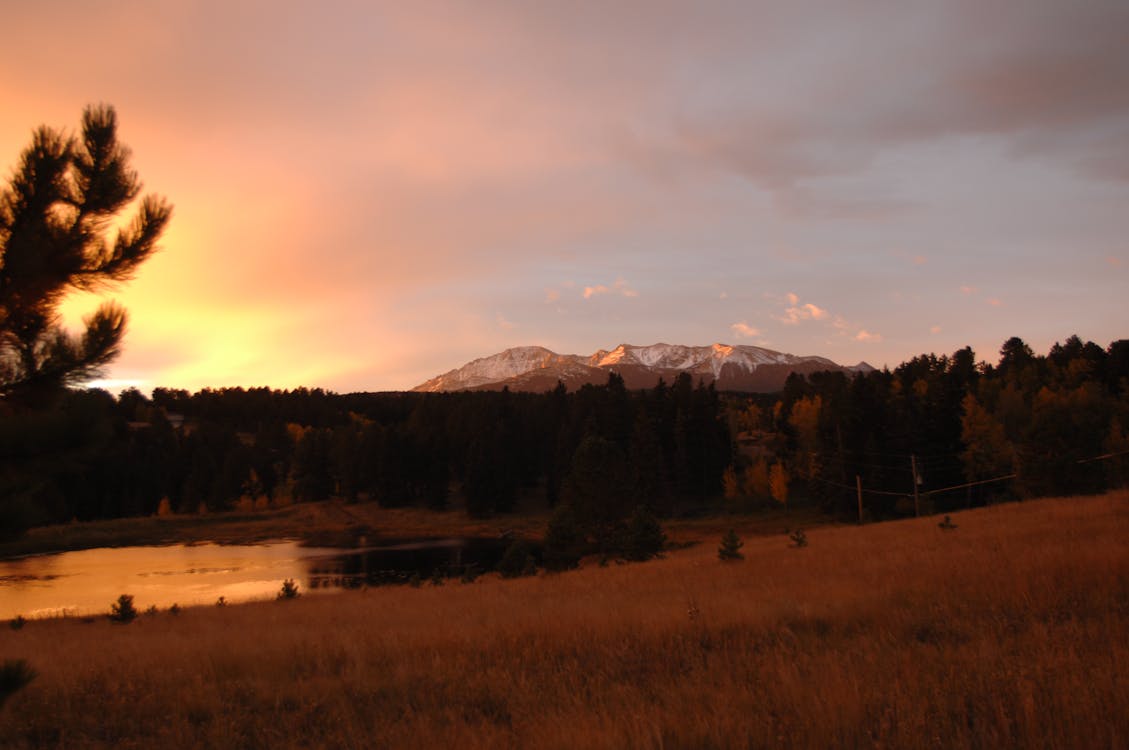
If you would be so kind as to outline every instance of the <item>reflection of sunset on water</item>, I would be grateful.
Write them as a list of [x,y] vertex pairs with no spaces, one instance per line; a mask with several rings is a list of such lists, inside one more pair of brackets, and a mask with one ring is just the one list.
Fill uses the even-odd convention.
[[308,558],[329,552],[315,548],[303,548],[292,542],[247,546],[206,544],[98,549],[36,556],[0,561],[0,620],[21,615],[28,618],[109,614],[111,602],[123,594],[131,594],[139,611],[154,606],[164,610],[175,603],[184,606],[214,604],[221,595],[230,603],[275,598],[284,579],[306,580]]

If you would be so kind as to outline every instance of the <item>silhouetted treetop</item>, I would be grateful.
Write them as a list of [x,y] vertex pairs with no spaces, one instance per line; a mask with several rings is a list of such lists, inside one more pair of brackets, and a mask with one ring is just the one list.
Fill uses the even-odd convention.
[[129,165],[130,149],[117,141],[117,120],[114,108],[102,105],[85,108],[80,139],[43,126],[36,129],[8,183],[0,192],[0,399],[22,399],[90,379],[117,355],[127,320],[123,307],[108,301],[84,320],[85,331],[73,337],[60,324],[57,308],[67,294],[75,290],[100,291],[131,278],[139,265],[153,253],[173,211],[165,199],[151,195],[142,198],[133,221],[110,237],[109,223],[139,195],[142,183]]

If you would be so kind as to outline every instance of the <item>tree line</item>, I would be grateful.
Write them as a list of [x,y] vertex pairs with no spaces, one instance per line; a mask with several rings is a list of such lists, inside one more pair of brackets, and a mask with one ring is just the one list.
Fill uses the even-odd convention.
[[455,502],[473,516],[512,512],[522,503],[555,506],[564,496],[584,515],[625,516],[639,503],[662,515],[717,496],[730,451],[720,395],[687,375],[645,391],[629,392],[615,373],[606,385],[567,392],[563,386],[543,394],[501,392],[336,394],[317,389],[230,388],[195,392],[158,388],[149,396],[129,389],[116,398],[101,390],[72,390],[47,409],[12,411],[0,416],[0,509],[11,528],[43,523],[174,512],[225,511],[257,501],[262,505],[341,498],[347,501],[374,501],[388,507],[416,506],[443,509]]
[[614,371],[605,385],[545,392],[375,393],[336,394],[318,389],[156,389],[148,396],[130,389],[115,397],[101,390],[68,390],[49,408],[6,409],[0,416],[0,523],[11,533],[35,524],[176,512],[219,511],[339,498],[349,502],[372,501],[388,507],[464,508],[473,517],[566,503],[588,529],[623,521],[640,505],[658,516],[720,508],[815,503],[830,512],[853,516],[862,485],[867,515],[886,518],[910,512],[914,484],[936,511],[1012,497],[1090,492],[1125,484],[1129,443],[1129,340],[1116,341],[1106,349],[1073,336],[1039,357],[1017,337],[1003,344],[997,365],[978,362],[968,347],[948,356],[922,355],[891,369],[852,376],[832,372],[792,376],[779,394],[725,394],[686,375],[646,390],[629,391]]
[[[1112,342],[1106,349],[1074,336],[1054,345],[1045,356],[1036,355],[1022,339],[1014,337],[1003,343],[997,364],[979,363],[970,347],[948,355],[920,355],[894,368],[851,377],[829,372],[789,378],[782,393],[768,402],[750,403],[740,418],[754,435],[759,431],[769,449],[738,456],[726,476],[726,495],[732,499],[760,495],[782,501],[787,489],[799,489],[804,497],[842,515],[855,516],[860,486],[866,513],[879,518],[911,513],[915,489],[924,508],[940,512],[1001,499],[1090,493],[1124,485],[1129,477],[1129,339]],[[766,479],[766,462],[787,477],[782,491]]]

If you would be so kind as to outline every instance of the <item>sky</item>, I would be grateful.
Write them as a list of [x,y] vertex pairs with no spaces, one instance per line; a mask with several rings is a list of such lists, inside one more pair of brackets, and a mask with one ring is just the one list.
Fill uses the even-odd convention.
[[[1002,342],[1019,335],[1039,354],[1075,333],[1104,347],[1129,333],[1129,4],[1122,0],[881,0],[530,2],[333,1],[0,0],[0,167],[7,178],[40,123],[75,133],[86,104],[112,104],[146,191],[166,195],[176,211],[158,254],[112,295],[131,313],[123,353],[105,374],[108,387],[321,387],[339,392],[398,390],[511,346],[542,345],[559,353],[587,354],[621,344],[750,344],[795,354],[892,367],[918,354],[973,347],[979,359],[995,362]],[[76,294],[62,308],[66,322],[76,326],[99,300]]]

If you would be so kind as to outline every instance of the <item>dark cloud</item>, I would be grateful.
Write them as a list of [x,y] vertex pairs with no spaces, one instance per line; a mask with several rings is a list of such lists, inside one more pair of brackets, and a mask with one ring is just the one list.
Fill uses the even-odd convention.
[[[1066,163],[1106,177],[1122,177],[1129,145],[1129,4],[1108,2],[939,3],[931,12],[907,5],[886,8],[886,15],[854,13],[855,6],[827,5],[821,18],[792,16],[780,22],[789,44],[750,45],[734,62],[743,69],[726,72],[731,84],[720,93],[725,102],[679,110],[664,127],[653,124],[644,129],[647,150],[636,149],[634,156],[667,163],[667,169],[720,168],[734,172],[772,191],[789,191],[802,182],[863,171],[884,151],[907,144],[959,136],[999,137],[1016,157],[1042,157]],[[747,91],[733,84],[733,79],[748,81]]]

